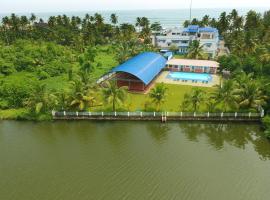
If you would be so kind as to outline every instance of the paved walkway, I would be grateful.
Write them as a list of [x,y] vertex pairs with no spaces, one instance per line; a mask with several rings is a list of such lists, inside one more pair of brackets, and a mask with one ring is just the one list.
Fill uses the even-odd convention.
[[168,71],[164,71],[166,72],[162,72],[162,74],[154,81],[157,83],[165,83],[169,84],[186,85],[202,87],[213,87],[220,84],[220,77],[217,75],[211,75],[213,78],[214,79],[210,82],[206,84],[207,83],[203,83],[199,82],[195,83],[191,81],[183,82],[181,80],[179,81],[175,81],[171,79],[167,78],[167,77],[169,73]]

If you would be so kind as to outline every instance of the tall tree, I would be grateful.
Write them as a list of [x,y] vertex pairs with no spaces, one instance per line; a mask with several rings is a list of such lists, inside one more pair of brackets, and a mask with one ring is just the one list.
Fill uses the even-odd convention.
[[195,40],[192,42],[191,42],[188,48],[188,52],[187,56],[188,58],[197,59],[204,59],[206,58],[206,54],[204,53],[203,46],[201,46],[199,41]]
[[157,86],[152,89],[151,90],[149,94],[149,96],[152,101],[156,106],[157,111],[160,111],[160,108],[161,106],[165,101],[167,94],[167,90],[168,90],[165,86],[164,84],[158,84]]
[[127,93],[126,92],[126,87],[118,87],[116,82],[114,81],[110,81],[105,83],[105,86],[102,91],[103,95],[104,102],[107,104],[112,104],[112,110],[115,111],[116,111],[116,106],[119,105],[123,104],[126,98]]
[[205,96],[203,90],[196,88],[194,89],[193,89],[191,93],[187,96],[189,102],[192,106],[194,112],[198,111],[200,104],[204,102],[205,98]]
[[155,23],[151,24],[151,30],[154,31],[158,32],[162,30],[162,27],[160,23],[158,22],[153,22]]
[[113,15],[112,13],[110,18],[112,19],[110,19],[112,24],[116,25],[118,23],[118,19],[117,15],[113,13]]
[[252,109],[257,109],[266,104],[266,100],[267,98],[263,91],[261,84],[257,81],[252,79],[252,74],[247,75],[243,73],[242,74],[236,77],[236,78],[238,82],[238,87],[235,91],[237,95],[236,94],[236,99],[240,107],[241,108],[245,108],[249,109],[254,108]]
[[228,109],[231,109],[237,107],[236,99],[237,97],[236,90],[236,86],[234,80],[229,80],[225,81],[219,86],[218,87],[214,94],[216,101],[222,104],[222,108],[224,112],[228,111]]

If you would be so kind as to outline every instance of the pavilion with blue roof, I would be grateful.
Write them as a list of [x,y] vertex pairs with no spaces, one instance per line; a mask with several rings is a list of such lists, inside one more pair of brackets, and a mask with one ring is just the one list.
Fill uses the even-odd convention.
[[114,80],[118,81],[117,82],[118,87],[127,86],[130,91],[144,91],[149,88],[152,82],[159,74],[165,66],[167,61],[163,56],[157,53],[151,52],[144,52],[128,60],[124,63],[114,68],[111,72],[115,73]]

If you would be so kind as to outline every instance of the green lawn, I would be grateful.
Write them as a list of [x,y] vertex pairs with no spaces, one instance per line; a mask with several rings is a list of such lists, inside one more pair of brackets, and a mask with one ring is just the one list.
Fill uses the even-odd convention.
[[108,72],[113,68],[117,66],[119,64],[116,59],[114,53],[108,51],[108,47],[104,46],[106,47],[100,47],[99,52],[95,59],[95,64],[93,65],[97,65],[97,66],[94,72],[93,76],[97,79],[101,77],[103,75]]
[[[176,111],[174,112],[180,111],[180,106],[183,101],[185,93],[190,93],[194,87],[192,86],[179,85],[169,84],[165,84],[168,89],[166,101],[162,107],[162,110],[171,111]],[[151,101],[148,96],[149,95],[139,94],[135,94],[129,93],[129,97],[127,101],[128,107],[129,107],[131,111],[142,110],[144,109],[145,102],[149,102]],[[199,87],[207,93],[214,91],[214,88]],[[199,109],[204,110],[204,106]],[[151,106],[154,107],[154,105]]]
[[18,108],[20,109],[12,109],[4,110],[0,110],[0,119],[4,119],[7,120],[12,119],[12,120],[16,119],[20,119],[25,118],[25,116],[29,113],[27,109],[23,108]]
[[[179,85],[169,84],[165,84],[168,89],[165,103],[161,107],[162,110],[170,112],[176,112],[180,111],[180,105],[182,104],[184,97],[185,93],[190,93],[194,87],[192,86]],[[147,102],[148,106],[148,110],[155,110],[155,106],[151,101],[148,94],[144,94],[132,93],[128,92],[127,98],[124,104],[126,105],[122,106],[120,110],[139,111],[144,111],[145,109],[145,105]],[[92,107],[88,110],[90,111],[107,111],[111,110],[112,105],[105,105],[103,104],[101,92],[100,92],[96,95],[97,99],[96,104],[98,106]],[[214,91],[214,88],[199,87],[206,93],[206,94],[210,92]],[[200,109],[201,111],[205,111],[205,106],[201,106]],[[119,106],[117,106],[117,110],[119,110]]]
[[[36,82],[40,82],[46,84],[48,91],[52,92],[70,88],[70,84],[67,73],[54,77],[50,77],[44,80],[39,80],[36,74],[32,72],[18,72],[6,77],[0,77],[0,81],[9,82],[16,84],[28,85],[32,85]],[[193,87],[181,85],[165,84],[168,89],[166,101],[162,106],[161,109],[167,111],[180,111],[180,106],[186,93],[190,93]],[[93,78],[97,79],[110,70],[114,67],[118,65],[118,63],[115,57],[114,52],[111,52],[108,47],[104,46],[98,48],[98,53],[96,57],[94,65],[96,68],[93,74]],[[139,94],[129,93],[122,110],[138,111],[145,110],[145,104],[147,104],[149,108],[154,110],[155,107],[149,98],[148,94]],[[0,118],[5,119],[16,119],[21,118],[29,112],[25,109],[9,109],[0,111]],[[97,99],[96,107],[88,109],[91,111],[102,111],[111,110],[111,105],[104,105],[103,102],[101,92],[96,93]],[[204,88],[200,88],[206,92],[206,93],[214,90],[214,88]],[[75,72],[79,70],[79,65],[77,64],[73,66]],[[176,54],[175,58],[182,58],[185,56],[177,55]],[[199,110],[204,110],[203,105]]]
[[178,55],[174,55],[173,58],[178,59],[185,59],[186,57],[186,55],[182,55],[176,54]]

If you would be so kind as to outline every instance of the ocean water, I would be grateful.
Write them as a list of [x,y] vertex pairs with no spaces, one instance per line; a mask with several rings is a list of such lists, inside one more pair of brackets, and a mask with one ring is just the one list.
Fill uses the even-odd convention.
[[[64,12],[55,12],[39,13],[35,13],[38,17],[47,20],[49,16],[65,14],[68,16],[78,16],[83,17],[87,13],[91,15],[97,12],[101,14],[105,19],[106,22],[109,22],[111,13],[116,13],[119,19],[119,23],[130,23],[135,24],[137,17],[147,17],[152,22],[160,22],[163,27],[181,27],[184,21],[189,19],[189,9],[176,9],[174,10],[126,10],[116,11],[96,11]],[[212,17],[218,18],[221,12],[225,11],[229,13],[233,9],[223,8],[225,9],[220,8],[216,9],[192,9],[192,18],[196,18],[200,19],[206,14]],[[245,8],[243,9],[237,9],[240,15],[244,15],[253,8]],[[258,12],[262,13],[270,9],[270,7],[266,8],[259,8],[253,9]],[[10,15],[10,13],[0,13],[0,18],[7,15]],[[18,15],[25,15],[29,16],[31,13],[15,13]]]

